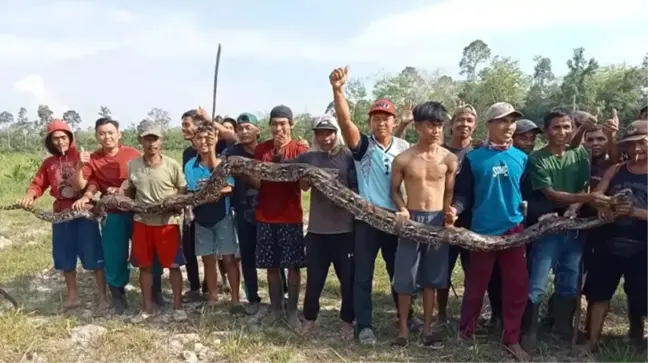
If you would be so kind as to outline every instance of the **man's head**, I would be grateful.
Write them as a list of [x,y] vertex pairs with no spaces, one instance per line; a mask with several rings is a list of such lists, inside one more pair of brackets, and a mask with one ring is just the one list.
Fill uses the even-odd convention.
[[646,162],[648,151],[648,121],[644,120],[637,120],[628,125],[625,130],[623,138],[619,143],[622,149],[627,152],[631,160],[638,162]]
[[490,106],[486,112],[485,117],[487,124],[488,136],[490,141],[496,144],[506,144],[511,142],[516,128],[516,121],[523,116],[520,112],[516,110],[511,104],[504,102],[499,102]]
[[641,120],[648,121],[648,106],[645,106],[641,108],[639,114],[639,120]]
[[214,122],[222,123],[223,119],[224,118],[220,115],[216,115],[214,119]]
[[457,137],[461,139],[466,139],[471,137],[476,127],[476,123],[477,115],[476,110],[470,105],[464,105],[455,110],[454,114],[451,120],[451,134],[453,137]]
[[270,118],[269,122],[272,135],[275,137],[279,135],[283,135],[290,139],[291,137],[291,131],[293,124],[293,115],[292,110],[288,107],[284,105],[280,105],[273,108],[270,113]]
[[74,135],[68,124],[61,120],[56,119],[49,122],[47,126],[47,135],[45,138],[44,142],[47,149],[52,155],[64,155],[73,143]]
[[237,117],[236,124],[236,130],[238,141],[243,145],[247,145],[252,144],[258,140],[259,134],[259,124],[258,120],[256,116],[250,113],[242,113]]
[[513,145],[528,154],[529,154],[535,149],[536,139],[537,135],[542,133],[542,131],[533,121],[526,119],[523,119],[516,121],[516,128],[513,137]]
[[605,156],[608,139],[601,126],[596,124],[592,129],[586,131],[584,138],[584,144],[585,148],[589,150],[593,158],[597,158]]
[[443,126],[448,118],[446,109],[440,102],[428,101],[414,107],[412,111],[416,130],[420,141],[430,144],[436,143],[439,144],[443,143]]
[[320,151],[330,151],[337,144],[340,137],[338,133],[338,125],[335,117],[329,114],[326,114],[314,120],[313,124],[314,144],[314,148]]
[[559,109],[553,109],[544,118],[544,132],[548,142],[550,145],[561,146],[566,146],[570,142],[572,133],[574,128],[572,120],[568,113]]
[[203,122],[198,124],[194,133],[192,141],[193,146],[197,150],[200,155],[205,155],[209,154],[210,150],[209,139],[210,134],[213,134],[215,138],[215,142],[218,142],[218,130],[214,128],[212,124],[207,122]]
[[233,132],[235,132],[236,128],[236,120],[230,117],[225,117],[222,122],[222,125],[227,129]]
[[162,131],[160,126],[156,123],[152,121],[148,120],[144,120],[137,126],[139,142],[142,146],[145,155],[150,156],[161,153],[162,139]]
[[192,140],[193,136],[193,132],[195,131],[196,125],[196,121],[197,111],[194,109],[184,112],[181,118],[183,123],[181,123],[183,136],[185,140]]
[[118,121],[114,120],[109,117],[103,117],[96,120],[95,125],[95,134],[97,142],[101,145],[103,149],[107,149],[108,150],[113,149],[118,146],[119,141],[121,137]]
[[391,137],[395,121],[396,111],[394,104],[390,100],[383,98],[375,101],[370,108],[368,113],[369,117],[369,121],[372,133],[377,139],[383,139]]

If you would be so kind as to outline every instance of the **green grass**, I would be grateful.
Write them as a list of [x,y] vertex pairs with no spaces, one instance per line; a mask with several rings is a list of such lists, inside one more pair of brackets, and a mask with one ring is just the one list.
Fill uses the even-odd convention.
[[[92,316],[95,290],[93,276],[82,271],[78,275],[83,308],[73,313],[60,314],[59,307],[64,298],[64,284],[59,274],[52,270],[50,225],[23,211],[3,211],[0,220],[0,234],[11,242],[0,248],[0,286],[11,292],[21,305],[20,311],[14,311],[0,301],[0,361],[134,361],[167,362],[184,360],[182,352],[196,352],[196,343],[202,344],[208,353],[196,355],[203,361],[253,361],[274,362],[307,361],[321,362],[328,361],[495,361],[510,360],[494,336],[467,343],[456,341],[456,323],[449,326],[444,349],[432,351],[415,342],[406,349],[393,349],[388,343],[397,334],[395,312],[382,258],[377,259],[373,296],[374,314],[373,318],[379,342],[374,348],[341,341],[338,334],[339,286],[332,270],[322,296],[319,329],[313,337],[302,337],[281,326],[267,327],[256,317],[230,317],[225,306],[210,312],[203,312],[195,305],[186,305],[190,320],[180,324],[170,321],[168,308],[148,324],[134,325],[120,317],[112,316],[97,318]],[[627,330],[625,299],[620,290],[613,302],[612,311],[605,327],[606,342],[598,355],[582,357],[571,351],[569,347],[550,339],[543,339],[540,348],[533,356],[535,361],[646,361],[645,356],[628,347],[621,338]],[[2,204],[10,203],[21,196],[42,155],[13,155],[0,155],[5,173],[0,175],[0,200]],[[94,336],[82,344],[73,339],[75,329],[91,323],[106,329],[104,334]],[[128,296],[133,314],[139,305],[138,274],[133,270]],[[456,268],[453,279],[459,298],[463,292],[461,269]],[[449,311],[457,319],[459,311],[459,300],[451,295]],[[259,270],[260,293],[266,294],[265,274]],[[45,197],[37,203],[42,207],[49,207],[52,198]],[[309,206],[309,193],[304,194],[304,207]],[[306,270],[302,271],[302,286],[306,280]],[[180,152],[168,153],[179,160]],[[421,314],[419,298],[416,307],[417,314]],[[178,336],[187,341],[178,346]],[[170,295],[169,285],[165,282],[166,293]]]

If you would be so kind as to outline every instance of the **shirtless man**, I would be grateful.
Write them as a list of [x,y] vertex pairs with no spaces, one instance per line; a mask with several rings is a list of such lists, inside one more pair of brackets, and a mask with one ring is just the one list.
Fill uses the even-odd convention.
[[[395,157],[392,165],[391,198],[397,208],[396,215],[401,218],[410,218],[418,222],[430,225],[441,226],[444,220],[444,211],[449,210],[452,202],[454,182],[459,160],[452,152],[442,146],[443,138],[443,124],[448,116],[446,110],[439,102],[427,102],[413,108],[413,115],[418,138],[418,143]],[[435,289],[443,289],[448,287],[448,258],[449,246],[445,244],[434,245],[424,244],[401,238],[398,242],[396,253],[393,286],[398,296],[400,334],[393,344],[403,346],[408,345],[408,314],[412,296],[420,285],[423,289],[423,298],[424,320],[423,331],[426,346],[440,342],[440,337],[432,332],[431,325],[435,299]],[[403,198],[401,186],[404,181],[407,203]]]

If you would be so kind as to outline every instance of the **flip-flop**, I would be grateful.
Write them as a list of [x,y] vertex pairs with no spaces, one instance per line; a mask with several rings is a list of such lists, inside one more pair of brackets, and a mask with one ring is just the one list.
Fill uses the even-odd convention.
[[399,336],[392,341],[391,345],[393,346],[406,347],[409,343],[408,339],[404,337],[400,336]]
[[60,309],[61,314],[62,313],[66,313],[74,311],[80,308],[83,305],[79,302],[76,302],[78,303],[68,305],[68,304],[63,305]]

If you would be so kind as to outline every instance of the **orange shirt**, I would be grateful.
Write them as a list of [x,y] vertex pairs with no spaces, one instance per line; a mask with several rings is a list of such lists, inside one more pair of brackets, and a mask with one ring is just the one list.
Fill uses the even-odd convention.
[[[256,212],[257,221],[264,223],[303,223],[303,214],[301,196],[301,190],[298,182],[276,182],[262,181],[259,193],[259,200]],[[273,162],[273,156],[274,140],[269,140],[256,146],[254,155],[254,159],[267,162]],[[285,160],[294,158],[308,150],[306,146],[292,140],[283,148],[281,158]]]
[[101,193],[106,193],[107,188],[112,187],[120,187],[124,180],[128,179],[128,163],[132,160],[142,155],[137,149],[127,146],[119,145],[119,151],[113,156],[106,155],[103,150],[96,151],[91,154],[89,162],[82,168],[83,177],[88,181],[88,185],[95,185]]

